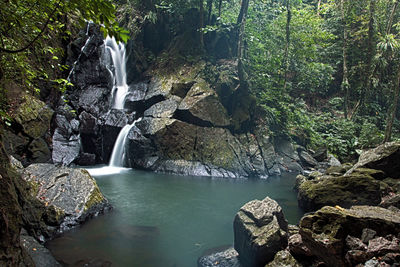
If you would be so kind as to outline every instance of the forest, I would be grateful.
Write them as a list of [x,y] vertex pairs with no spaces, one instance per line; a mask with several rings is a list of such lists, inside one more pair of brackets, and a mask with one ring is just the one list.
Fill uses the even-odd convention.
[[400,266],[400,102],[400,0],[12,0],[0,0],[0,266],[196,266],[200,267],[353,266]]
[[[114,21],[122,18],[122,10],[135,10],[141,20],[155,23],[160,13],[167,14],[173,19],[169,25],[171,33],[182,16],[190,9],[199,8],[199,35],[218,33],[228,34],[232,31],[241,31],[241,37],[230,56],[241,58],[248,89],[265,111],[265,121],[276,135],[288,134],[302,145],[312,148],[327,146],[332,153],[343,159],[352,160],[359,150],[396,138],[399,127],[397,119],[398,94],[400,77],[398,58],[399,48],[399,13],[397,1],[234,1],[117,1],[119,12],[113,13],[116,7],[105,1],[71,1],[64,3],[57,1],[8,1],[1,13],[1,52],[2,100],[1,107],[2,121],[7,123],[13,100],[7,100],[6,91],[10,83],[17,84],[34,94],[39,93],[41,84],[46,83],[63,91],[69,84],[66,75],[70,66],[64,63],[66,57],[61,45],[72,36],[78,22],[82,23],[86,20],[104,24],[104,33],[119,36],[120,40],[127,41],[128,33]],[[213,58],[204,51],[203,56]],[[32,57],[41,62],[39,66]]]

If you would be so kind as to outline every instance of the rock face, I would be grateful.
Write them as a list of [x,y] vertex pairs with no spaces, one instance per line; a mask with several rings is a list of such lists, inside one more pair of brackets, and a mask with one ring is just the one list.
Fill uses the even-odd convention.
[[107,201],[101,193],[95,181],[85,169],[75,169],[63,167],[58,167],[51,164],[33,164],[22,171],[22,177],[30,186],[30,194],[36,198],[47,206],[53,207],[56,217],[55,225],[59,231],[64,231],[83,222],[89,218],[103,212],[110,207]]
[[381,181],[374,179],[369,173],[355,172],[348,176],[321,176],[316,179],[303,181],[299,187],[298,185],[298,198],[299,206],[306,211],[313,211],[328,205],[334,206],[339,205],[345,207],[349,207],[353,205],[378,205],[381,201]]
[[288,243],[287,235],[288,227],[287,221],[285,219],[281,208],[277,203],[277,202],[267,197],[263,201],[256,200],[246,203],[238,212],[234,220],[234,248],[239,254],[239,259],[243,266],[263,266],[274,259],[276,253],[286,247]]
[[[149,68],[144,79],[136,81],[135,77],[127,77],[131,82],[123,110],[114,110],[110,108],[112,104],[112,83],[110,73],[113,69],[110,53],[105,50],[102,38],[94,26],[90,26],[87,36],[82,34],[80,45],[84,45],[83,50],[73,49],[78,55],[74,55],[77,63],[70,76],[75,86],[67,91],[68,105],[63,104],[57,111],[53,141],[53,162],[65,165],[76,163],[84,164],[94,162],[107,164],[115,141],[121,128],[139,119],[131,129],[128,136],[127,151],[127,166],[142,169],[188,175],[230,177],[267,176],[279,174],[283,171],[302,171],[298,154],[287,140],[272,141],[267,128],[260,127],[251,122],[249,115],[252,108],[250,96],[236,96],[238,83],[236,69],[236,65],[227,60],[215,65],[200,60],[195,64],[179,64],[173,69],[160,69],[161,63]],[[243,101],[240,110],[231,105]],[[132,62],[127,62],[131,68]],[[238,116],[242,113],[247,116]]]
[[400,231],[400,217],[399,213],[378,207],[366,206],[355,206],[350,209],[345,209],[338,207],[325,207],[313,214],[307,215],[303,217],[300,223],[300,233],[304,244],[312,253],[329,266],[354,266],[358,264],[364,264],[374,257],[379,258],[378,263],[384,264],[393,264],[399,253],[400,239],[392,234],[398,235]]
[[241,265],[238,258],[238,254],[234,248],[230,248],[223,251],[212,253],[213,254],[203,256],[198,259],[198,263],[197,266],[200,267],[241,267]]
[[18,108],[13,114],[13,118],[14,120],[10,128],[4,131],[5,138],[3,140],[5,147],[10,155],[21,161],[25,166],[31,163],[48,162],[51,160],[50,144],[49,140],[50,134],[50,126],[54,111],[41,101],[32,96],[26,94],[21,97],[22,101]]
[[400,178],[400,143],[396,142],[392,142],[383,144],[373,149],[363,152],[360,156],[358,162],[345,174],[349,175],[353,172],[358,168],[363,167],[383,171],[387,177],[396,178]]

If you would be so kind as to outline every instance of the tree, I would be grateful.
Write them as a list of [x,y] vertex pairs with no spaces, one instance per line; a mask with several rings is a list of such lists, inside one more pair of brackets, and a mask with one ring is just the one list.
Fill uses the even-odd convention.
[[290,25],[292,14],[291,16],[291,11],[290,0],[286,0],[287,17],[286,24],[285,48],[284,61],[284,83],[283,90],[286,90],[288,80],[289,62],[289,55],[290,35]]
[[342,79],[341,88],[345,95],[344,104],[344,114],[345,118],[348,118],[349,112],[349,104],[350,90],[350,86],[348,78],[347,54],[347,44],[348,40],[347,23],[345,11],[345,0],[340,0],[340,4],[341,16],[343,28],[343,39],[342,50],[343,70],[343,74]]

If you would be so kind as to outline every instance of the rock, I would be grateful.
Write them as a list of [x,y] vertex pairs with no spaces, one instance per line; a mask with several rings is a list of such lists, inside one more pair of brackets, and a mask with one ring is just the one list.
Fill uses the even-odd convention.
[[156,104],[152,106],[147,110],[144,112],[144,116],[146,117],[161,118],[172,118],[178,106],[178,104],[175,100],[171,99],[170,99],[163,101]]
[[307,151],[302,150],[299,154],[300,159],[303,165],[303,166],[308,167],[315,167],[318,163]]
[[[88,134],[95,135],[98,133],[98,129],[97,120],[94,116],[90,114],[85,111],[84,111],[79,115],[80,125],[79,130],[81,134]],[[71,127],[72,128],[73,128],[72,124]]]
[[345,262],[346,262],[348,266],[359,266],[356,264],[361,264],[366,262],[369,258],[367,251],[363,250],[348,250],[345,256]]
[[69,165],[77,159],[79,155],[81,146],[80,139],[80,135],[73,135],[67,139],[61,134],[59,129],[57,128],[53,136],[53,147],[52,158],[54,163],[61,164],[67,166]]
[[110,207],[108,202],[101,193],[95,181],[85,169],[75,169],[64,167],[57,167],[51,164],[32,164],[23,171],[22,178],[31,186],[30,191],[31,195],[35,197],[45,205],[54,207],[58,220],[62,222],[58,227],[60,231],[64,231],[83,222],[89,218],[103,212]]
[[312,253],[308,247],[303,243],[301,235],[298,232],[297,234],[291,235],[289,238],[288,242],[290,253],[298,258],[305,258],[312,257]]
[[381,201],[381,193],[380,182],[368,175],[353,173],[352,175],[348,176],[331,177],[326,179],[306,181],[300,185],[298,195],[299,206],[306,211],[313,211],[328,205],[334,206],[337,205],[344,207],[349,207],[353,205],[378,205]]
[[92,166],[96,164],[96,156],[94,154],[86,153],[81,153],[78,158],[76,162],[79,166]]
[[268,197],[263,200],[254,200],[247,203],[240,209],[235,218],[234,223],[234,248],[239,254],[239,259],[243,266],[263,266],[274,258],[275,254],[287,246],[287,237],[288,225],[285,219],[281,208],[276,202]]
[[300,232],[303,242],[312,252],[316,256],[326,263],[329,266],[345,266],[346,264],[344,256],[346,252],[345,240],[348,235],[359,238],[362,234],[363,229],[369,228],[377,232],[378,236],[385,236],[392,233],[398,233],[400,229],[400,214],[379,207],[365,206],[355,206],[350,209],[345,209],[338,207],[324,207],[316,212],[305,216],[301,219],[300,226]]
[[321,162],[327,159],[328,157],[327,148],[325,147],[321,147],[317,149],[312,155],[313,158],[319,162]]
[[238,258],[238,254],[235,250],[234,248],[229,248],[229,249],[222,251],[203,256],[198,259],[197,266],[200,267],[241,267],[241,265]]
[[380,256],[389,253],[399,253],[400,251],[400,240],[396,238],[392,238],[392,240],[388,240],[382,237],[378,237],[373,239],[368,242],[368,252],[369,254],[378,255]]
[[47,144],[42,138],[39,138],[34,140],[29,144],[28,149],[28,150],[31,155],[32,160],[30,160],[34,163],[45,163],[50,162],[51,158],[51,152]]
[[334,156],[330,154],[328,154],[328,158],[327,160],[328,166],[341,166],[341,164],[339,160]]
[[363,243],[368,244],[368,242],[376,236],[376,231],[373,230],[368,228],[366,228],[362,230],[362,232],[361,239]]
[[8,154],[12,155],[18,160],[22,162],[26,161],[27,156],[26,151],[27,153],[27,148],[30,141],[30,139],[22,134],[23,133],[16,134],[10,131],[4,130],[2,133],[3,137],[3,141],[4,147],[7,150]]
[[358,250],[365,251],[367,250],[367,246],[359,239],[350,235],[346,237],[345,242],[346,240],[346,245],[349,250]]
[[230,120],[228,116],[227,112],[224,107],[219,101],[218,97],[215,92],[209,88],[205,82],[199,82],[194,84],[180,104],[178,108],[178,112],[176,116],[183,121],[189,122],[196,125],[205,126],[207,123],[211,126],[216,126],[225,127],[230,125]]
[[34,139],[38,138],[43,137],[46,132],[50,130],[50,124],[54,111],[48,107],[45,103],[39,100],[32,96],[26,95],[22,97],[23,101],[16,111],[14,117],[15,121],[21,125],[25,134]]
[[385,143],[373,149],[363,152],[360,156],[358,161],[345,175],[349,175],[353,172],[358,168],[363,167],[383,171],[387,177],[400,178],[400,143],[396,142],[392,142],[388,143]]
[[400,208],[400,194],[392,194],[385,198],[381,200],[383,201],[378,205],[385,208],[388,208],[392,206],[398,208]]
[[46,267],[61,267],[62,265],[58,262],[54,258],[49,250],[41,244],[34,238],[33,237],[28,235],[26,231],[26,230],[23,229],[20,236],[20,241],[21,245],[29,255],[32,259],[35,265],[35,266]]
[[277,253],[274,258],[273,261],[265,265],[265,267],[302,267],[302,265],[292,256],[288,250],[282,250]]
[[294,186],[294,190],[298,191],[300,186],[305,182],[308,180],[306,176],[300,174],[296,176],[295,184]]

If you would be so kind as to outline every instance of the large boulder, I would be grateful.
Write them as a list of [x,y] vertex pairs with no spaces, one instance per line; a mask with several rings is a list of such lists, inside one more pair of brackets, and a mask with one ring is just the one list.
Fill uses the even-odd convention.
[[263,266],[274,259],[276,253],[286,247],[288,243],[288,238],[287,233],[288,229],[288,225],[285,219],[281,208],[277,202],[268,197],[263,200],[254,200],[247,203],[242,207],[236,215],[234,221],[234,248],[239,254],[239,259],[243,266]]
[[[398,251],[399,241],[390,235],[397,235],[400,231],[400,214],[380,207],[364,206],[355,206],[350,209],[344,209],[338,206],[334,207],[326,206],[314,213],[305,216],[301,219],[300,226],[300,232],[303,242],[313,254],[319,258],[329,266],[348,266],[353,265],[354,261],[359,261],[356,263],[363,263],[367,260],[375,256],[380,256]],[[372,239],[375,235],[379,237],[386,237],[392,240]],[[371,238],[366,239],[366,234],[374,232]],[[367,244],[362,243],[361,239],[366,240]]]
[[381,201],[381,182],[375,179],[367,173],[360,172],[356,172],[348,176],[326,176],[321,179],[307,180],[301,183],[298,188],[298,198],[299,206],[306,211],[314,211],[327,205],[349,207],[353,205],[378,205]]
[[239,262],[238,254],[235,250],[234,248],[229,248],[227,249],[222,251],[218,251],[210,254],[205,255],[199,258],[197,264],[198,267],[241,267],[240,260]]
[[14,114],[14,118],[17,123],[21,125],[25,134],[33,139],[39,138],[44,136],[46,132],[48,132],[50,128],[50,124],[54,111],[50,108],[43,102],[39,100],[32,96],[26,95],[23,97],[23,101]]
[[110,207],[107,201],[100,191],[95,181],[85,169],[76,169],[64,167],[60,167],[50,164],[32,164],[22,171],[22,177],[30,186],[30,194],[39,200],[46,206],[52,206],[57,218],[58,230],[62,231],[66,230],[83,222],[89,218],[103,212]]
[[400,178],[400,142],[391,142],[389,143],[385,143],[373,149],[363,152],[360,156],[358,162],[344,175],[349,175],[353,172],[358,168],[362,167],[379,170],[383,171],[387,177],[396,178]]

